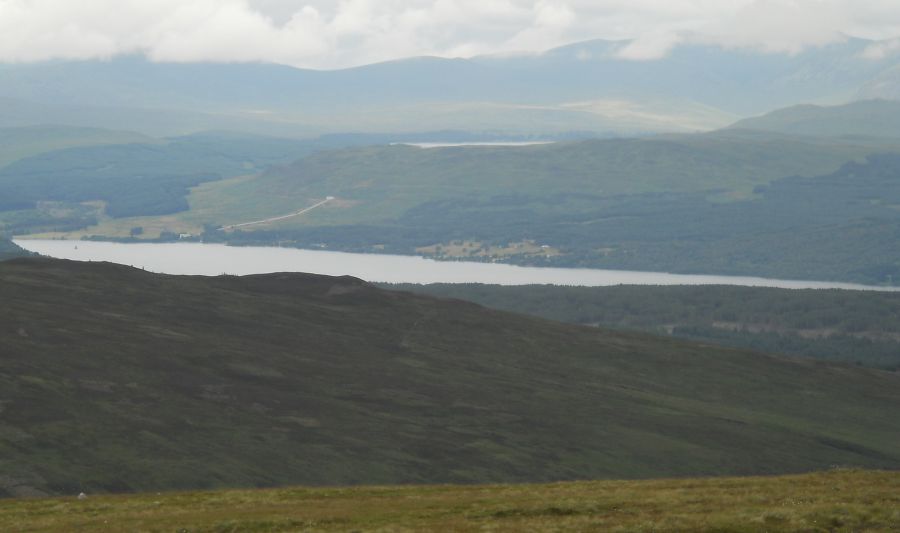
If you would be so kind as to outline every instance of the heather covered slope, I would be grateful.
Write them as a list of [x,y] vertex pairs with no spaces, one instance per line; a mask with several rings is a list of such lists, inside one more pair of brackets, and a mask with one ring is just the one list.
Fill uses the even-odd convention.
[[810,357],[889,370],[900,371],[900,292],[889,292],[809,289],[805,290],[732,286],[657,286],[625,285],[602,287],[572,287],[547,285],[509,286],[474,284],[384,285],[395,290],[405,290],[446,298],[457,298],[500,310],[521,313],[564,322],[618,329],[635,330],[772,353]]
[[291,484],[370,484],[427,482],[496,482],[797,472],[838,464],[900,469],[899,387],[896,374],[771,356],[656,337],[565,325],[481,308],[473,304],[381,290],[355,279],[295,274],[205,278],[156,275],[121,266],[19,258],[0,265],[0,492],[7,495]]

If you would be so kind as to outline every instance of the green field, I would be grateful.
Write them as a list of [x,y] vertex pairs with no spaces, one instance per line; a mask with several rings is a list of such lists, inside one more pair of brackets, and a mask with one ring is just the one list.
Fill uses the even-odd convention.
[[642,481],[596,481],[527,485],[365,487],[355,488],[296,488],[188,493],[165,493],[113,496],[90,496],[83,501],[73,498],[0,501],[0,529],[11,532],[131,531],[136,532],[188,531],[193,532],[396,531],[565,531],[664,532],[700,531],[719,532],[884,532],[900,530],[900,474],[895,472],[836,470],[823,473],[781,477],[714,478]]

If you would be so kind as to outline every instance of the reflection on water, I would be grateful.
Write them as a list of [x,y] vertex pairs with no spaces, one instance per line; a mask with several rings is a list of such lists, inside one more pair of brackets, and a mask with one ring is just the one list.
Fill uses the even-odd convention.
[[420,257],[374,254],[361,254],[273,247],[231,247],[219,244],[185,243],[121,243],[53,240],[15,240],[17,244],[25,249],[52,257],[85,261],[106,261],[128,265],[159,273],[205,275],[233,274],[238,275],[291,271],[333,275],[349,275],[373,282],[412,283],[477,283],[511,285],[544,284],[582,286],[601,286],[625,284],[652,285],[691,285],[714,284],[792,288],[836,288],[874,290],[900,290],[900,288],[886,288],[844,283],[766,279],[750,277],[703,275],[683,275],[663,273],[608,270],[525,267],[489,263],[437,261]]

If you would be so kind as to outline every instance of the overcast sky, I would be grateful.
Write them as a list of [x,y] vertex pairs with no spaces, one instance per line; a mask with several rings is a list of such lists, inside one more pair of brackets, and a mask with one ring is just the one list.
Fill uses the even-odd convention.
[[[839,41],[846,35],[876,39],[900,38],[900,0],[0,0],[0,62],[22,62],[61,58],[102,58],[139,53],[160,61],[267,61],[314,68],[339,68],[417,55],[464,57],[480,54],[541,51],[563,44],[590,39],[636,39],[620,53],[627,59],[650,60],[664,56],[672,47],[685,42],[712,43],[730,47],[747,47],[770,53],[794,53],[808,47]],[[866,53],[872,57],[900,52],[900,40],[875,46]]]

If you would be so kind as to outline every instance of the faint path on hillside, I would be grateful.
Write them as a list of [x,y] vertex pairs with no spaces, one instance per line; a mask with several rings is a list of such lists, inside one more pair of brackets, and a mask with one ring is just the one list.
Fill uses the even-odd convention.
[[218,228],[219,231],[225,231],[248,226],[270,223],[291,218],[302,215],[335,199],[333,196],[328,196],[326,199],[297,212],[286,215],[232,225],[228,225]]

